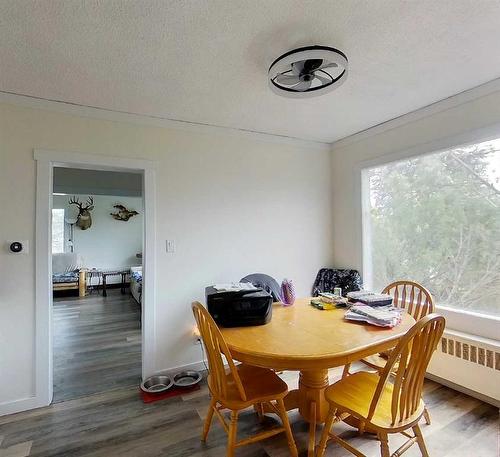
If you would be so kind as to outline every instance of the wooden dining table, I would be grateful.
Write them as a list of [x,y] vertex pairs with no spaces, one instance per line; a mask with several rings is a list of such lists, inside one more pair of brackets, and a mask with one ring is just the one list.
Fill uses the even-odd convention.
[[328,404],[323,394],[328,385],[328,369],[341,366],[361,359],[367,356],[391,349],[415,322],[411,315],[404,313],[400,324],[390,329],[344,320],[345,309],[319,310],[310,305],[311,298],[298,299],[291,307],[275,302],[271,321],[265,325],[233,328],[220,328],[234,359],[251,365],[279,370],[300,371],[298,389],[290,391],[285,398],[286,410],[298,409],[300,414],[309,424],[308,456],[313,456],[316,438],[316,425],[324,423],[328,412]]

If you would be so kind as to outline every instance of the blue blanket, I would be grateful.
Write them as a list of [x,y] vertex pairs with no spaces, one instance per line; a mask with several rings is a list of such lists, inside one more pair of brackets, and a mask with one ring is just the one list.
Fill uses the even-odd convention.
[[52,277],[52,282],[55,283],[67,283],[78,282],[79,280],[79,275],[78,271],[75,271],[71,272],[57,274],[53,274]]

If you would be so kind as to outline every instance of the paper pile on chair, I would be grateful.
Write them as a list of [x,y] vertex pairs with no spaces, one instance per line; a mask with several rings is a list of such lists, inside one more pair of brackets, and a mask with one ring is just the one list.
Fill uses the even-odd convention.
[[404,309],[390,306],[373,308],[373,307],[358,303],[353,305],[345,314],[345,319],[355,321],[363,321],[375,326],[392,328],[400,323]]

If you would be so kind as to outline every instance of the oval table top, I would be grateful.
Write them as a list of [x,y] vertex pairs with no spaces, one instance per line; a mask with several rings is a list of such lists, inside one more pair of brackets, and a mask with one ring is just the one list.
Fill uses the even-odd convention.
[[404,312],[402,322],[392,329],[382,328],[362,323],[347,321],[343,318],[346,309],[319,310],[310,305],[310,298],[297,299],[294,305],[288,307],[278,303],[273,305],[273,317],[267,325],[229,328],[220,328],[232,355],[236,360],[258,366],[285,370],[311,370],[321,368],[331,368],[344,365],[370,355],[392,348],[415,322],[411,315]]

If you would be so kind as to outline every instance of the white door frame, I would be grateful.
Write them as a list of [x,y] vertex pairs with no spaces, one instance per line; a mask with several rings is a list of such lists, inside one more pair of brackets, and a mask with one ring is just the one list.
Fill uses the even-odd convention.
[[47,406],[51,403],[53,394],[52,307],[51,219],[53,184],[53,170],[54,166],[89,169],[136,172],[143,173],[144,226],[143,231],[143,268],[144,272],[142,302],[142,375],[144,379],[155,371],[155,305],[156,301],[155,276],[156,269],[155,206],[155,169],[157,164],[153,161],[124,158],[85,153],[53,151],[34,149],[34,157],[37,163],[36,202],[35,276],[36,280],[35,315],[35,399],[33,407]]

